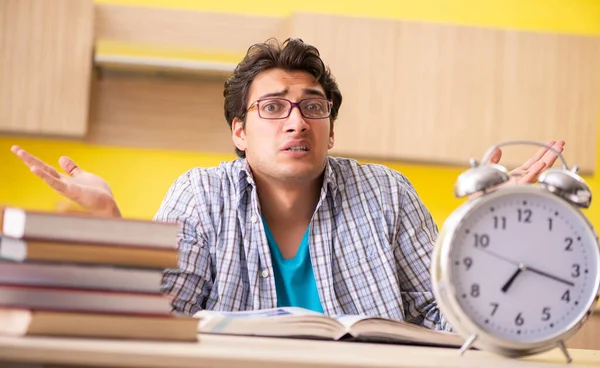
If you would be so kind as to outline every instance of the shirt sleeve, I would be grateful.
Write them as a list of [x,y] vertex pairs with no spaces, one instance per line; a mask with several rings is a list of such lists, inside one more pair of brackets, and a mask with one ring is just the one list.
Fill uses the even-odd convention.
[[179,223],[180,227],[177,241],[179,254],[178,268],[165,270],[162,283],[161,291],[173,298],[172,304],[174,312],[184,314],[192,315],[203,308],[211,288],[212,283],[210,267],[211,261],[206,239],[201,230],[198,203],[198,199],[193,190],[189,172],[180,177],[171,187],[167,193],[154,219],[155,221],[174,222]]
[[406,320],[433,329],[451,331],[452,329],[439,310],[433,294],[430,272],[431,258],[438,231],[437,227],[431,215],[418,196],[411,184],[406,181],[401,204],[398,230],[394,252],[400,283]]

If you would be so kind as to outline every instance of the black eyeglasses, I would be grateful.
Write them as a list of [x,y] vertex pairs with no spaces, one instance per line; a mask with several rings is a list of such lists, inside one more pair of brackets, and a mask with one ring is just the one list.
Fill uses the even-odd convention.
[[257,100],[248,107],[247,111],[251,110],[252,108],[257,107],[259,117],[266,119],[284,119],[289,117],[293,108],[297,106],[303,118],[312,119],[319,119],[328,118],[330,115],[333,102],[331,100],[323,98],[312,98],[304,99],[298,102],[293,102],[283,98],[269,98],[265,99]]

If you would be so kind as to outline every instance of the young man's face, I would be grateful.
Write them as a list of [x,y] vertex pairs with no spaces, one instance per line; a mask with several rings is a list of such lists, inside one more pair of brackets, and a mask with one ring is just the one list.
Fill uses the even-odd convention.
[[[295,182],[300,183],[315,179],[324,171],[328,150],[334,146],[334,136],[329,117],[316,119],[303,117],[298,107],[293,107],[290,114],[287,118],[271,120],[265,118],[271,113],[278,110],[286,102],[276,101],[263,101],[272,98],[283,98],[295,103],[308,98],[326,99],[326,95],[320,84],[308,73],[300,71],[287,72],[281,69],[270,69],[259,74],[253,79],[246,108],[251,106],[258,100],[262,100],[247,112],[246,125],[242,130],[242,122],[235,119],[232,132],[234,142],[238,148],[246,153],[246,158],[255,176],[273,180],[284,181],[291,184]],[[318,109],[321,105],[312,103],[306,110]],[[327,104],[327,101],[314,101]]]

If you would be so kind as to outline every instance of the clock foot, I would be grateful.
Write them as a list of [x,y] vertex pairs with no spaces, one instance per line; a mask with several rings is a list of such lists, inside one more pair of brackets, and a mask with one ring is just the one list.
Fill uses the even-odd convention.
[[565,345],[563,340],[562,340],[558,342],[558,346],[562,352],[564,354],[568,364],[572,362],[572,358],[571,358]]
[[473,344],[477,338],[477,334],[475,334],[473,335],[467,339],[460,349],[459,351],[459,355],[463,355],[465,351],[469,349]]

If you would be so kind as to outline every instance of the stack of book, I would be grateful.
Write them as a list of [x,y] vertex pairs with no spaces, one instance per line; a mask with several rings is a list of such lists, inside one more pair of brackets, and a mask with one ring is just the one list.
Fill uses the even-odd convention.
[[177,267],[178,259],[177,245],[178,225],[151,221],[93,217],[84,215],[29,211],[17,208],[7,207],[0,210],[0,334],[22,336],[33,335],[111,338],[176,341],[196,341],[197,335],[198,319],[173,314],[170,297],[162,294],[160,288],[164,269]]

